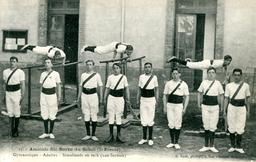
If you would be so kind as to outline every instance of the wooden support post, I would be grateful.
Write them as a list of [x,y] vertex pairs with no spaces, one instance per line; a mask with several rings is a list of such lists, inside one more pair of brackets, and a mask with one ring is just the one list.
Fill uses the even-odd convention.
[[140,59],[139,62],[139,72],[141,76],[142,73],[142,59]]
[[65,96],[65,68],[63,65],[61,68],[62,70],[63,76],[62,87],[63,85],[62,94],[62,99],[63,103],[66,103]]
[[[108,76],[109,74],[109,62],[104,62],[106,63],[105,76],[105,84],[106,86]],[[103,116],[105,119],[107,112],[107,105],[104,105],[104,109]]]
[[31,68],[28,68],[28,107],[27,112],[30,116],[31,114]]

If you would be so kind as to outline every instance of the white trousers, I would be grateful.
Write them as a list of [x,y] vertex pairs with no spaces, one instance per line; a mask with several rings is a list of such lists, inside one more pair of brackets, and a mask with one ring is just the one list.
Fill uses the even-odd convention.
[[40,46],[36,46],[35,49],[34,47],[32,51],[39,54],[48,55],[48,52],[51,47],[52,49],[52,46],[43,46],[45,47]]
[[124,109],[124,98],[122,97],[115,97],[111,95],[108,96],[107,105],[107,111],[109,115],[109,124],[114,124],[115,121],[117,125],[121,125],[121,117],[123,113]]
[[96,49],[95,47],[94,52],[98,53],[99,54],[107,54],[115,51],[116,49],[116,44],[119,42],[112,42],[109,44],[100,46],[96,46]]
[[205,69],[209,68],[210,64],[209,65],[209,60],[202,60],[204,61],[194,62],[187,62],[186,66],[192,69]]
[[155,97],[145,98],[146,97],[141,97],[140,104],[140,114],[141,122],[142,126],[153,126],[154,124],[155,110],[155,106],[156,102]]
[[90,119],[94,122],[98,121],[97,120],[97,114],[99,111],[99,104],[98,97],[97,93],[91,94],[86,94],[82,93],[81,98],[81,106],[82,112],[84,115],[84,121],[90,121]]
[[205,130],[209,130],[213,132],[217,129],[217,126],[219,118],[219,107],[218,105],[212,106],[206,105],[202,105],[202,117],[203,125]]
[[20,108],[21,108],[20,104],[21,94],[21,90],[17,90],[19,91],[10,92],[6,91],[6,106],[9,117],[20,117],[21,112]]
[[245,125],[246,121],[246,108],[245,106],[239,107],[234,106],[230,104],[229,103],[227,113],[227,117],[228,129],[230,133],[234,133],[243,134],[244,132]]
[[58,111],[58,107],[57,96],[56,94],[48,95],[47,95],[43,93],[41,93],[40,98],[40,103],[41,115],[43,119],[44,120],[51,119],[49,120],[54,120],[56,119],[56,115]]
[[167,113],[168,125],[170,129],[180,129],[182,124],[182,117],[183,105],[182,103],[178,104],[171,103],[167,103]]

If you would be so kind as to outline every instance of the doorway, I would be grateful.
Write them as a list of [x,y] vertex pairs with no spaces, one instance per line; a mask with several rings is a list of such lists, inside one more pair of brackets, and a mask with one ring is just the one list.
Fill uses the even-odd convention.
[[[66,54],[66,57],[67,61],[72,62],[74,62],[78,61],[78,38],[79,16],[77,15],[65,15],[65,25],[64,44],[64,50]],[[77,84],[77,67],[76,65],[72,65],[70,66],[66,66],[65,69],[65,82],[68,84]]]

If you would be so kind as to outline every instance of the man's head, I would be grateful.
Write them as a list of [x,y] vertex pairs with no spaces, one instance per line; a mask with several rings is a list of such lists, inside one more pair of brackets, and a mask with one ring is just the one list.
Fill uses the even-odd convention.
[[214,80],[216,76],[216,69],[213,67],[211,67],[207,69],[207,76],[209,80]]
[[144,65],[144,70],[146,74],[150,74],[152,71],[152,63],[148,62],[147,61]]
[[112,68],[115,76],[116,75],[117,75],[121,73],[121,65],[118,63],[114,63],[112,66]]
[[18,59],[17,57],[13,56],[11,57],[10,58],[10,67],[12,68],[16,68],[17,67]]
[[59,50],[56,50],[54,54],[54,55],[53,59],[57,59],[61,58],[61,54]]
[[173,80],[178,81],[180,78],[181,74],[178,68],[172,68],[171,73],[171,77],[172,75]]
[[236,83],[239,83],[241,81],[242,77],[242,69],[241,69],[238,68],[234,69],[232,74],[234,79],[235,84]]
[[126,55],[130,57],[131,53],[132,55],[133,50],[133,46],[129,45],[127,45],[126,48],[125,53],[128,54]]
[[229,55],[225,55],[224,57],[224,61],[223,66],[227,66],[231,63],[232,59],[233,58]]
[[85,62],[87,71],[93,71],[94,66],[95,64],[93,60],[88,60]]
[[50,58],[46,58],[44,61],[45,68],[47,69],[51,69],[53,65],[52,63],[52,59]]

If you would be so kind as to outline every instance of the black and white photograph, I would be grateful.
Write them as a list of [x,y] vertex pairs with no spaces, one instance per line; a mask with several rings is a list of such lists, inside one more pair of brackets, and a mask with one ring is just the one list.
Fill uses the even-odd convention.
[[63,162],[68,161],[102,161],[125,161],[152,162],[167,161],[190,162],[210,161],[215,162],[256,161],[256,40],[256,0],[251,0],[0,0],[0,151],[0,162],[47,161]]

